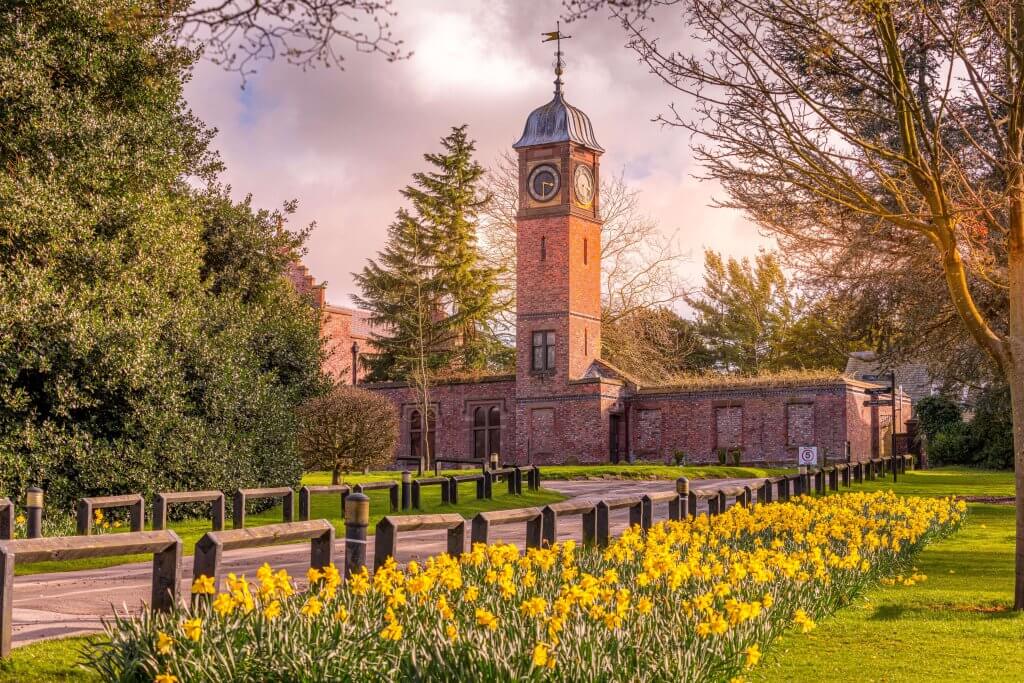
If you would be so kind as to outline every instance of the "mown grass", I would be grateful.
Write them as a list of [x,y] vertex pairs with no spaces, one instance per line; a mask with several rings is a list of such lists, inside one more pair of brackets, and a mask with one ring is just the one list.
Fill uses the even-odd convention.
[[[915,564],[929,579],[912,587],[877,587],[808,634],[789,633],[777,642],[751,679],[758,681],[792,682],[829,680],[852,681],[1021,681],[1024,656],[1024,615],[1009,611],[1012,604],[1014,535],[1014,507],[1007,505],[969,504],[970,516],[960,532],[926,549]],[[907,473],[894,486],[890,480],[864,483],[867,489],[892,489],[900,494],[934,496],[957,495],[1010,495],[1013,491],[1013,473],[955,469],[942,469]]]
[[541,467],[542,479],[551,480],[610,479],[649,480],[672,480],[684,476],[692,480],[700,479],[761,478],[796,471],[787,469],[713,465],[681,466],[642,464],[630,465],[554,465]]
[[82,666],[84,648],[92,637],[72,637],[62,639],[45,641],[14,649],[9,659],[0,661],[0,683],[61,683],[69,681],[85,683],[98,682],[102,680],[96,673]]
[[[564,495],[548,489],[530,491],[525,488],[522,496],[508,495],[504,481],[495,485],[492,499],[477,500],[475,496],[475,482],[460,483],[458,505],[442,504],[439,486],[424,487],[421,499],[423,509],[392,513],[387,490],[369,490],[371,516],[370,533],[374,531],[377,522],[387,514],[425,514],[445,512],[456,512],[468,518],[482,511],[534,506],[541,506],[564,499]],[[114,557],[42,562],[15,566],[17,575],[75,571],[107,567],[132,562],[146,561],[150,557],[145,555],[127,555]],[[339,537],[344,536],[344,521],[339,495],[315,495],[312,501],[311,517],[327,519],[336,527]],[[185,555],[192,555],[196,542],[210,530],[210,521],[206,519],[190,519],[171,523],[170,527],[182,538]],[[264,512],[247,516],[246,526],[257,526],[282,522],[282,507],[278,505]],[[346,477],[344,482],[352,484],[398,478],[399,473],[370,473],[372,474]],[[303,479],[303,484],[316,485],[330,483],[330,474],[317,472],[306,475]],[[228,518],[231,513],[229,501]],[[297,502],[295,512],[297,520]]]

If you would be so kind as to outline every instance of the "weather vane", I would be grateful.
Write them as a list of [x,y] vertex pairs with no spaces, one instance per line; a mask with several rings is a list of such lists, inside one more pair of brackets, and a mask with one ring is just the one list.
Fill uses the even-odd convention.
[[546,32],[542,33],[543,38],[542,42],[556,41],[556,60],[555,69],[556,79],[555,83],[556,87],[555,93],[560,95],[562,84],[561,77],[564,71],[564,65],[560,43],[561,39],[569,39],[573,37],[569,35],[563,35],[560,30],[560,22],[556,22],[556,30],[552,32]]

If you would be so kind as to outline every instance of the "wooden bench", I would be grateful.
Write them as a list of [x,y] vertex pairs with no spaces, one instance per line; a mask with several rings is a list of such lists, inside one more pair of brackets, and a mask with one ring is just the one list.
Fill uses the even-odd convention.
[[484,485],[485,478],[482,472],[477,474],[457,475],[449,476],[449,502],[453,504],[458,504],[459,498],[458,487],[460,483],[468,482],[472,481],[476,483],[476,498],[479,500],[485,498]]
[[271,488],[259,488],[239,489],[235,494],[233,500],[233,529],[241,529],[245,528],[246,512],[246,505],[248,501],[256,499],[277,498],[282,499],[283,507],[282,518],[284,523],[293,522],[294,504],[294,491],[289,487],[273,487]]
[[399,493],[400,489],[399,482],[392,480],[383,480],[385,481],[370,482],[353,485],[352,493],[365,493],[372,490],[389,490],[390,507],[392,512],[399,510]]
[[78,502],[77,507],[77,534],[84,536],[91,535],[94,511],[98,509],[106,509],[124,507],[130,507],[130,529],[134,532],[142,532],[144,525],[144,498],[139,494],[81,498]]
[[218,531],[223,529],[225,524],[225,495],[220,491],[207,490],[209,491],[163,492],[156,494],[154,503],[152,527],[155,531],[167,528],[168,509],[170,505],[203,502],[211,502],[212,529]]
[[215,586],[219,583],[221,563],[225,551],[248,548],[255,548],[306,540],[311,541],[310,566],[320,570],[333,562],[335,530],[330,522],[323,519],[272,524],[256,527],[208,532],[196,543],[193,567],[193,579],[203,576],[214,578]]
[[375,537],[374,570],[383,565],[389,557],[396,557],[397,533],[402,531],[447,529],[447,553],[456,558],[465,551],[465,519],[454,513],[443,514],[396,516],[386,516],[377,523]]
[[340,484],[338,485],[326,485],[302,486],[299,491],[299,520],[304,521],[309,520],[311,516],[311,499],[314,494],[340,494],[340,502],[339,515],[344,518],[345,498],[352,491],[348,485]]
[[540,548],[542,541],[542,511],[537,507],[508,510],[483,512],[472,517],[471,532],[472,543],[488,543],[492,527],[526,522],[526,548]]
[[603,499],[596,504],[597,521],[596,538],[599,547],[607,547],[610,537],[610,522],[609,517],[612,510],[628,508],[629,512],[629,526],[641,525],[643,520],[643,506],[642,495],[629,495],[607,499]]
[[544,506],[541,511],[542,515],[542,542],[549,546],[557,543],[558,529],[558,520],[563,517],[581,515],[582,529],[581,540],[584,545],[593,545],[596,541],[596,504],[586,499],[573,499],[554,503]]
[[13,503],[7,497],[0,497],[0,540],[8,540],[13,539],[15,526],[15,511]]
[[46,561],[58,561],[143,553],[153,553],[153,568],[150,604],[154,610],[169,611],[177,604],[181,577],[182,541],[172,530],[137,532],[89,536],[56,537],[0,541],[0,659],[10,656],[13,607],[13,593],[15,562],[32,563]]
[[422,509],[421,498],[421,489],[425,486],[435,485],[440,486],[441,492],[441,500],[442,504],[448,504],[450,501],[450,478],[441,476],[416,479],[411,482],[411,504],[414,509]]

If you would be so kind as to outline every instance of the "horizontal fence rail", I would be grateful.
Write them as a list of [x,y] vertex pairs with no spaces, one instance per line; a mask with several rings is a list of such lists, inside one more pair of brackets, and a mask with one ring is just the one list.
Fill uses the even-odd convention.
[[79,535],[87,536],[91,534],[93,523],[94,510],[126,507],[130,508],[130,529],[134,532],[141,532],[144,527],[144,498],[139,494],[122,495],[95,497],[88,497],[80,499],[77,504],[77,531]]
[[472,543],[489,543],[492,529],[497,526],[521,523],[526,523],[526,548],[540,548],[542,541],[542,511],[538,508],[532,507],[508,510],[481,512],[473,517],[471,525],[471,533]]
[[154,610],[169,611],[177,603],[181,578],[182,543],[177,534],[170,530],[122,533],[96,536],[74,536],[0,541],[0,659],[10,656],[13,609],[13,581],[16,562],[27,563],[68,560],[144,553],[153,555],[153,566],[150,604]]
[[311,516],[312,496],[319,494],[338,494],[340,499],[339,514],[343,516],[346,496],[351,492],[351,488],[347,485],[340,484],[336,485],[328,485],[302,486],[299,491],[299,521],[305,521],[309,520]]
[[434,530],[447,529],[447,553],[456,557],[465,551],[465,519],[456,513],[442,514],[398,516],[386,516],[377,523],[375,539],[374,569],[383,565],[388,559],[397,556],[397,535],[398,531]]
[[392,480],[384,480],[386,481],[370,482],[353,485],[352,493],[363,493],[373,490],[388,490],[389,496],[390,508],[392,512],[399,510],[399,482]]
[[274,487],[270,488],[258,488],[240,489],[234,494],[233,503],[233,529],[244,529],[247,514],[246,507],[249,501],[257,499],[278,498],[282,499],[282,521],[288,523],[293,521],[294,507],[294,491],[289,487]]
[[193,566],[193,578],[204,576],[214,579],[215,587],[219,583],[223,552],[240,549],[264,547],[278,544],[309,540],[311,545],[310,564],[312,568],[321,569],[332,564],[335,534],[334,526],[328,520],[309,520],[265,525],[256,527],[209,532],[196,543]]
[[153,518],[153,529],[158,530],[167,528],[168,509],[171,505],[180,504],[207,502],[211,503],[211,510],[212,528],[216,531],[223,530],[225,523],[225,494],[220,491],[208,490],[210,491],[163,492],[156,494],[154,501]]

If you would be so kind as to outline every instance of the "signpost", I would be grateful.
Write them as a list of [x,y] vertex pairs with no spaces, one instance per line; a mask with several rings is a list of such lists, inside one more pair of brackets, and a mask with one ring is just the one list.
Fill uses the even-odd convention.
[[798,466],[816,466],[818,457],[817,452],[817,447],[813,446],[802,446],[798,448]]

